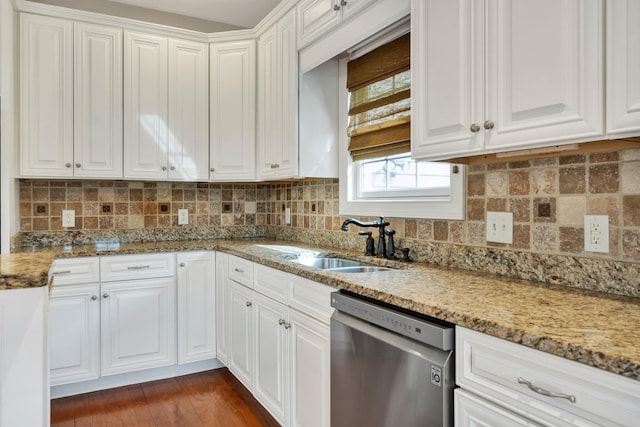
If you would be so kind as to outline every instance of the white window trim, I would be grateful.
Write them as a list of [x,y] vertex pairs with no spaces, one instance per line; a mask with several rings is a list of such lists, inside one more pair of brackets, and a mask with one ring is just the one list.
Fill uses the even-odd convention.
[[348,151],[347,127],[348,123],[348,101],[346,64],[350,58],[342,58],[339,65],[339,87],[342,93],[339,94],[339,130],[339,205],[340,215],[347,216],[381,216],[403,218],[465,220],[465,196],[466,168],[462,165],[457,165],[459,173],[451,174],[451,196],[415,199],[384,198],[373,200],[356,198],[357,190],[352,176],[356,171]]

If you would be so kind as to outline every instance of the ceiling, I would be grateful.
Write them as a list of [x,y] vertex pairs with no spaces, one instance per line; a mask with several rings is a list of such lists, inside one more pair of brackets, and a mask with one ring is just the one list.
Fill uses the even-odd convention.
[[107,1],[118,3],[192,17],[217,22],[224,23],[246,28],[252,28],[274,8],[281,0],[161,0],[109,0]]

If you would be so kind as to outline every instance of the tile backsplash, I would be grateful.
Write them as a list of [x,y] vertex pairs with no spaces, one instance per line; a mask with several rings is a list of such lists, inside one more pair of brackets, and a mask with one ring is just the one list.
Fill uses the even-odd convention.
[[[420,242],[443,243],[479,247],[636,262],[640,261],[640,149],[547,157],[521,161],[506,161],[469,165],[467,177],[466,221],[451,221],[399,218],[389,218],[398,240],[411,239]],[[248,226],[263,225],[280,226],[299,231],[322,230],[325,234],[329,231],[334,239],[346,238],[353,239],[358,230],[350,230],[348,237],[338,230],[345,217],[339,216],[339,184],[337,179],[309,179],[296,181],[240,184],[54,180],[20,180],[20,231],[31,232],[66,230],[61,225],[61,209],[74,209],[76,213],[76,231],[106,231],[165,228],[184,228],[177,224],[177,209],[189,208],[189,227]],[[610,221],[610,254],[584,253],[583,220],[584,214],[607,214]],[[513,245],[487,243],[485,237],[486,211],[513,212],[514,219]],[[286,207],[291,208],[291,225],[284,225]]]

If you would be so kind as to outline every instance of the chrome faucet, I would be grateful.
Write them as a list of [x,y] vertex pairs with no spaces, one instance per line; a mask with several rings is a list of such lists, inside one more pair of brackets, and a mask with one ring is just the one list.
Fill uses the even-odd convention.
[[349,218],[342,223],[341,230],[344,231],[348,231],[350,223],[361,227],[373,227],[378,228],[379,232],[378,246],[377,255],[380,258],[387,258],[386,242],[385,237],[386,232],[385,227],[390,225],[390,223],[384,220],[384,216],[380,216],[378,220],[374,221],[366,222],[362,222],[353,218]]

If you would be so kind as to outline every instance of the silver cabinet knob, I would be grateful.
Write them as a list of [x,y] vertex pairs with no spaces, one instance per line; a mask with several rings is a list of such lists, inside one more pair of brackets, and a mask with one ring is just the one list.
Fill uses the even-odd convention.
[[71,168],[72,164],[70,163],[66,163],[65,166],[67,168]]
[[99,298],[95,295],[93,295],[92,297],[91,295],[91,300],[95,301],[96,300]]
[[486,130],[490,130],[494,128],[494,122],[488,120],[484,122],[484,127]]
[[178,265],[181,267],[185,267],[186,264],[183,262],[182,262]]
[[210,168],[210,172],[215,172],[215,168]]
[[162,166],[161,170],[162,169],[164,171],[168,170],[167,169],[167,167],[166,166]]
[[279,319],[279,325],[283,325],[285,322],[285,320],[283,319]]
[[174,165],[173,167],[172,165],[170,168],[171,171],[174,171],[175,169]]
[[284,327],[285,329],[289,329],[291,328],[291,324],[289,323],[284,323]]
[[333,9],[335,11],[339,11],[340,9],[340,5],[336,4],[334,4]]
[[105,299],[109,298],[109,297],[108,293],[105,293],[101,296]]
[[347,6],[347,0],[341,0],[341,6]]
[[279,164],[275,164],[275,167],[278,168],[281,166]]
[[477,133],[481,129],[479,125],[475,123],[473,123],[470,127],[470,131],[473,133]]
[[76,163],[75,166],[77,168],[81,168],[81,163]]
[[248,301],[247,300],[246,305],[247,307],[251,307],[252,306],[252,302]]

